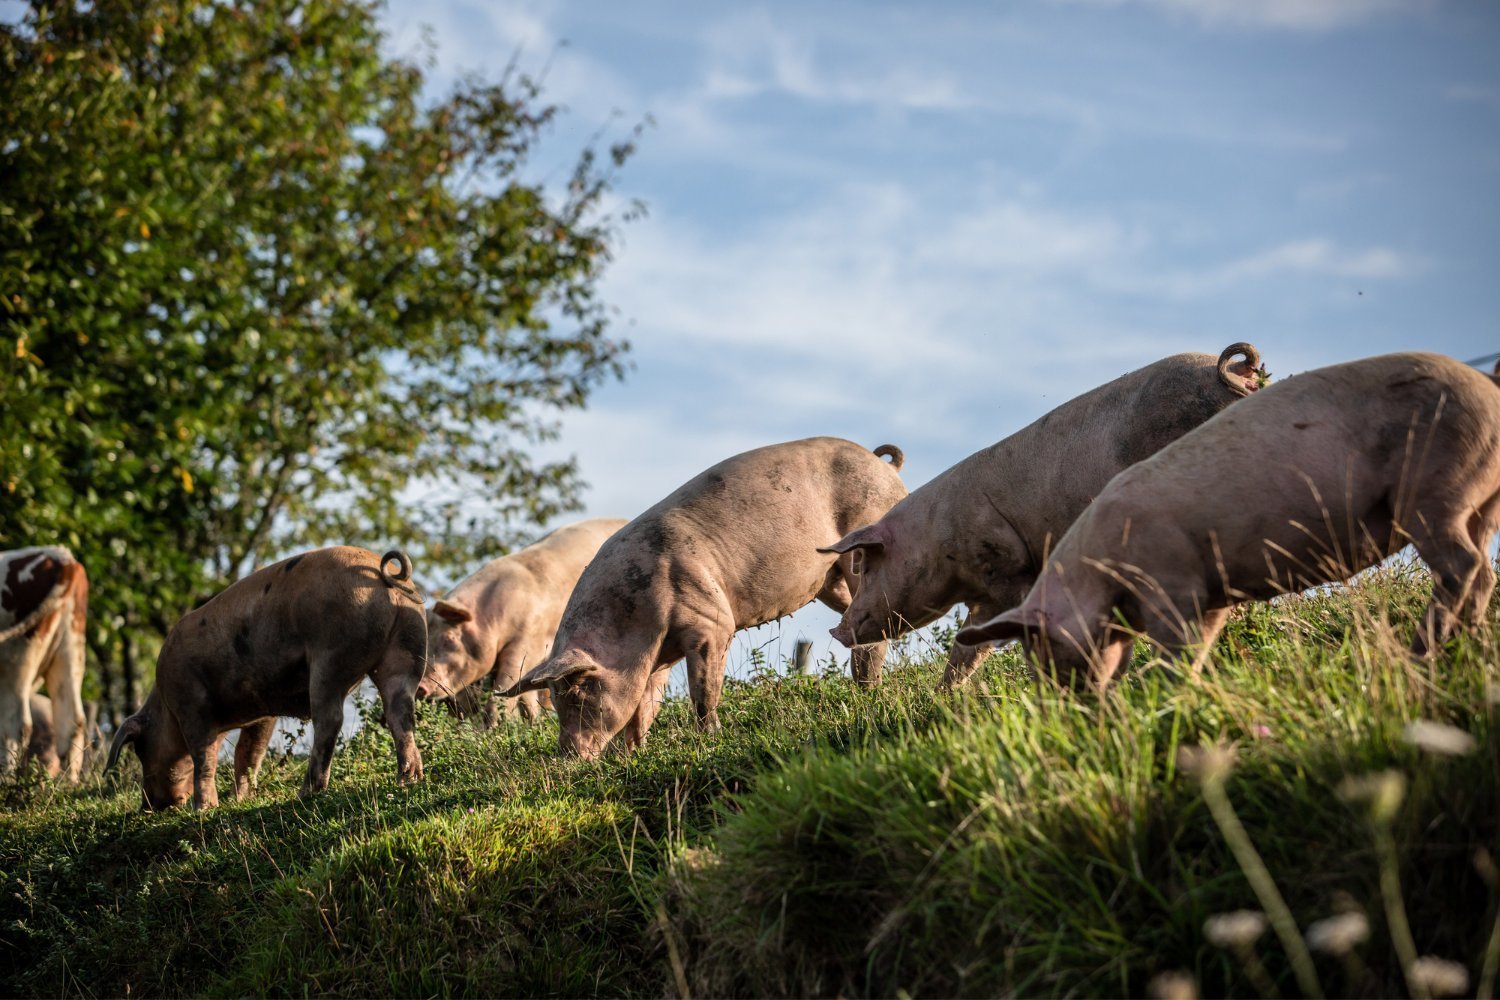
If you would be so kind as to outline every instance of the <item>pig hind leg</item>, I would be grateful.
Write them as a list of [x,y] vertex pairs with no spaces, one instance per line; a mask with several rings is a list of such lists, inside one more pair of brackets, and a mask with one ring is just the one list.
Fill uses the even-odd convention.
[[1494,586],[1494,574],[1484,550],[1479,547],[1471,533],[1469,522],[1475,515],[1471,512],[1460,514],[1445,511],[1428,516],[1420,528],[1412,533],[1416,551],[1430,569],[1434,578],[1432,597],[1413,643],[1413,651],[1420,655],[1440,646],[1452,636],[1459,624],[1476,625],[1481,608],[1474,603],[1480,593],[1487,599]]
[[235,749],[234,761],[235,769],[235,798],[241,800],[250,796],[255,789],[259,769],[275,727],[276,721],[275,717],[268,717],[241,728]]
[[398,780],[404,782],[420,780],[423,776],[422,758],[414,737],[414,714],[415,692],[425,669],[426,631],[425,619],[419,611],[409,607],[400,609],[391,640],[380,663],[370,675],[384,706],[385,723],[393,738],[397,763]]

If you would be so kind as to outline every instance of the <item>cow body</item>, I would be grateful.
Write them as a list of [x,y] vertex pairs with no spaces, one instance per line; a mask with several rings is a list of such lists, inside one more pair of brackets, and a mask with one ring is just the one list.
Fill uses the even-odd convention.
[[550,651],[564,608],[578,579],[603,542],[627,523],[622,519],[597,518],[562,526],[515,553],[491,561],[452,588],[428,613],[428,665],[417,697],[453,697],[488,675],[492,681],[491,695],[485,706],[486,724],[493,725],[501,712],[531,720],[537,718],[545,706],[546,690],[527,692],[513,699],[499,696],[518,681],[525,669],[541,664]]
[[[344,698],[366,677],[372,680],[383,702],[386,723],[394,739],[400,780],[419,780],[423,764],[412,734],[414,694],[425,665],[426,631],[421,598],[408,585],[411,564],[397,551],[382,559],[364,548],[334,547],[304,553],[251,573],[185,616],[170,631],[158,658],[155,686],[140,711],[120,726],[110,750],[111,767],[125,744],[133,745],[142,763],[144,805],[151,809],[174,807],[191,798],[200,810],[217,804],[214,779],[219,747],[226,731],[242,730],[235,754],[236,796],[248,794],[278,716],[313,719],[313,741],[303,795],[326,788],[333,747],[342,726]],[[402,573],[390,575],[384,565],[394,559],[402,563]]]
[[84,731],[81,691],[84,670],[88,580],[83,567],[66,548],[53,546],[0,552],[0,742],[0,774],[8,773],[19,764],[32,736],[33,722],[29,700],[40,683],[45,685],[55,707],[53,734],[54,750],[68,779],[76,782],[82,767]]
[[[638,745],[654,719],[671,664],[686,658],[690,691],[701,728],[714,729],[729,643],[735,632],[790,614],[816,598],[841,612],[852,595],[846,560],[817,551],[854,527],[876,519],[906,492],[898,474],[902,453],[889,444],[872,452],[847,440],[822,436],[744,452],[701,473],[610,537],[584,572],[567,603],[551,657],[524,676],[508,695],[549,686],[561,725],[562,750],[592,758],[622,729],[628,746]],[[884,643],[856,650],[850,661],[857,680],[872,684],[885,655]]]
[[1170,655],[1205,654],[1234,605],[1344,579],[1411,543],[1435,576],[1433,597],[1412,647],[1420,653],[1447,639],[1457,627],[1479,624],[1496,581],[1487,553],[1500,522],[1500,390],[1493,379],[1447,357],[1405,352],[1332,366],[1289,378],[1230,408],[1150,458],[1118,474],[1060,541],[1044,572],[1020,605],[982,624],[960,630],[960,641],[1021,639],[1040,668],[1076,685],[1103,686],[1127,660],[1135,636],[1143,635]]
[[[900,501],[878,522],[858,529],[824,551],[850,555],[861,584],[833,635],[847,646],[893,638],[938,619],[957,603],[967,604],[970,621],[981,621],[1020,602],[1040,571],[1046,553],[1114,474],[1153,453],[1256,389],[1260,381],[1258,352],[1250,344],[1236,343],[1218,356],[1194,353],[1174,355],[1127,374],[1059,406],[1020,431],[956,464]],[[993,644],[953,645],[942,683],[947,688],[966,680]]]

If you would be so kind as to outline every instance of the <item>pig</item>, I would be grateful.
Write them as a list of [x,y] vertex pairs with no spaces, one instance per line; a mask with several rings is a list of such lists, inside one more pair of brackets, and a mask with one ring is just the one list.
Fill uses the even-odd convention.
[[[1234,343],[1218,356],[1187,352],[1164,358],[1074,398],[1003,440],[959,462],[896,504],[881,520],[854,531],[822,551],[849,557],[860,586],[832,635],[847,646],[896,637],[937,620],[957,603],[967,604],[969,622],[981,621],[1020,602],[1035,579],[1049,548],[1117,472],[1146,457],[1258,388],[1265,375],[1258,351],[1248,343]],[[956,643],[950,651],[941,686],[948,689],[966,681],[993,645]]]
[[626,523],[623,519],[598,518],[563,526],[515,553],[491,561],[457,585],[428,612],[428,665],[417,691],[418,698],[455,697],[488,674],[492,681],[491,696],[485,706],[485,724],[493,726],[502,707],[508,716],[518,712],[527,721],[539,718],[547,695],[545,691],[530,691],[510,701],[497,696],[517,682],[526,667],[539,665],[550,650],[565,605],[582,572],[605,540]]
[[[853,584],[844,558],[819,553],[818,548],[877,518],[907,493],[898,474],[903,452],[889,444],[870,450],[840,438],[816,437],[749,450],[704,471],[618,531],[583,572],[565,608],[551,655],[504,693],[509,697],[548,686],[559,718],[561,752],[593,759],[623,729],[627,748],[639,747],[655,717],[671,664],[686,657],[689,688],[700,730],[715,731],[728,647],[734,632],[788,615],[816,598],[839,612],[848,605]],[[855,650],[850,662],[856,679],[867,684],[877,678],[887,649],[884,642]]]
[[1446,641],[1458,627],[1479,625],[1496,581],[1488,553],[1500,519],[1500,381],[1451,359],[1430,353],[1397,353],[1317,369],[1270,386],[1116,476],[1061,539],[1044,572],[1017,607],[960,631],[959,640],[970,644],[1019,638],[1040,671],[1075,687],[1103,687],[1127,661],[1138,633],[1172,657],[1191,658],[1198,669],[1234,605],[1341,580],[1411,544],[1435,577],[1431,601],[1412,646],[1419,655]]
[[414,694],[424,672],[427,639],[423,599],[411,581],[411,561],[397,549],[382,557],[362,548],[343,546],[309,551],[251,573],[180,619],[167,636],[157,660],[156,684],[141,709],[122,724],[112,743],[105,769],[113,768],[124,746],[132,744],[142,764],[143,807],[153,811],[182,805],[191,796],[196,810],[216,806],[215,773],[219,747],[227,730],[241,729],[235,752],[235,797],[249,794],[278,716],[313,719],[313,742],[301,795],[313,794],[327,787],[332,752],[343,722],[344,699],[365,676],[371,678],[383,703],[385,721],[394,739],[399,780],[412,782],[422,777],[422,760],[413,735]]

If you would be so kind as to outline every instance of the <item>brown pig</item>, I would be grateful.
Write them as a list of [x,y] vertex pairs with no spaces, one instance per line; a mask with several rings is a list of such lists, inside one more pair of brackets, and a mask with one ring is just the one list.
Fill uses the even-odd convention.
[[1413,646],[1419,653],[1445,641],[1458,625],[1477,626],[1496,582],[1487,552],[1500,521],[1500,381],[1441,355],[1403,352],[1326,367],[1282,381],[1224,412],[1113,479],[1061,540],[1042,575],[1018,607],[959,632],[960,642],[975,643],[1020,638],[1041,671],[1077,686],[1104,686],[1127,659],[1138,633],[1171,655],[1193,654],[1201,661],[1234,605],[1344,579],[1411,543],[1435,576],[1431,602]]
[[[848,556],[860,585],[833,636],[847,646],[893,638],[937,620],[958,602],[968,605],[969,621],[980,621],[1019,602],[1035,579],[1046,553],[1115,473],[1148,456],[1256,389],[1262,380],[1259,354],[1251,344],[1235,343],[1217,357],[1193,352],[1170,356],[1102,385],[1060,406],[1009,437],[959,462],[907,496],[875,523],[862,526],[822,551]],[[967,679],[993,644],[954,644],[941,685],[948,688]]]
[[539,665],[549,652],[565,606],[578,578],[604,541],[626,523],[623,519],[599,518],[562,526],[517,552],[491,561],[451,589],[428,613],[428,664],[417,694],[419,698],[451,697],[488,675],[492,681],[492,694],[484,709],[487,725],[494,725],[502,701],[507,715],[518,711],[527,721],[540,716],[546,691],[530,691],[514,699],[500,699],[498,695],[516,683],[526,667]]
[[[819,553],[817,548],[878,517],[907,492],[898,475],[903,453],[888,444],[870,451],[848,440],[820,437],[763,447],[735,456],[701,473],[610,537],[584,572],[567,603],[551,657],[528,673],[506,693],[507,697],[548,686],[561,724],[561,750],[593,758],[623,728],[628,748],[640,745],[655,716],[671,664],[686,657],[689,688],[701,729],[714,730],[728,647],[735,632],[787,615],[816,599],[841,612],[852,594],[845,560]],[[850,663],[857,679],[869,683],[878,673],[886,651],[884,643],[855,651]]]
[[[147,809],[171,808],[191,798],[198,810],[216,805],[215,773],[222,736],[231,729],[241,729],[235,753],[236,798],[249,793],[278,716],[313,719],[313,742],[301,794],[317,793],[327,786],[332,753],[343,722],[344,699],[363,678],[370,677],[383,701],[385,721],[393,736],[400,780],[420,780],[423,762],[413,737],[413,696],[425,668],[426,628],[422,599],[411,583],[411,562],[398,550],[381,557],[359,547],[333,547],[307,552],[253,572],[181,618],[166,638],[157,661],[156,684],[142,708],[122,724],[113,741],[106,768],[113,766],[125,744],[132,744],[142,764],[143,803]],[[385,566],[393,561],[400,567],[393,575]]]

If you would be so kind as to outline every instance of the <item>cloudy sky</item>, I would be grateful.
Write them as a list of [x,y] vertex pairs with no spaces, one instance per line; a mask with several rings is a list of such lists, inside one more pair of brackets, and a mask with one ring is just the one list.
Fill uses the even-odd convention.
[[[532,169],[556,179],[590,135],[622,136],[647,115],[654,121],[617,184],[620,198],[643,198],[649,215],[625,227],[602,291],[634,347],[634,371],[565,421],[561,450],[577,454],[589,482],[588,513],[631,517],[707,465],[753,446],[822,433],[903,447],[911,487],[1084,390],[1168,353],[1253,341],[1277,375],[1389,350],[1428,348],[1468,359],[1500,348],[1500,4],[1433,0],[1061,0],[1008,3],[630,4],[392,0],[384,15],[392,52],[419,57],[424,33],[435,43],[435,86],[470,71],[496,77],[513,58],[568,110]],[[832,614],[817,608],[743,637],[730,658],[741,665],[751,644],[785,655],[800,634],[827,650]]]

